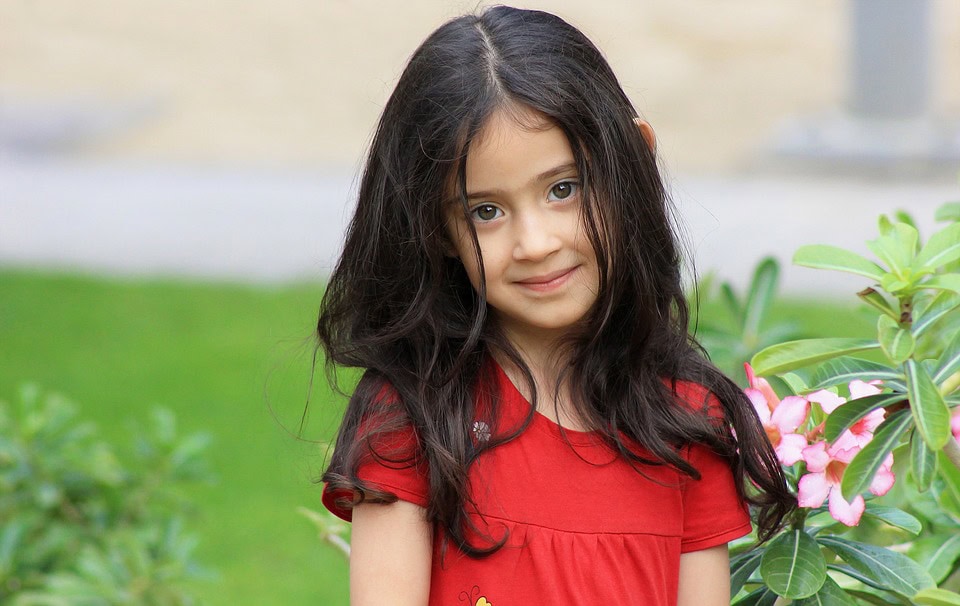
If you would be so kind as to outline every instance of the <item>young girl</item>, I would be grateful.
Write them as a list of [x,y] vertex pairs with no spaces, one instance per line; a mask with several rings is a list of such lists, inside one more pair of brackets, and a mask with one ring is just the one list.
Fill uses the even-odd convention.
[[777,461],[748,401],[734,384],[709,363],[690,337],[677,248],[650,127],[640,120],[600,52],[576,29],[550,13],[497,7],[452,20],[431,34],[411,58],[383,112],[362,177],[355,216],[322,304],[317,330],[329,364],[366,369],[349,403],[328,471],[323,499],[329,510],[353,522],[350,584],[352,604],[482,605],[581,604],[707,605],[729,603],[727,542],[750,532],[747,503],[756,509],[761,539],[774,530],[793,504]]

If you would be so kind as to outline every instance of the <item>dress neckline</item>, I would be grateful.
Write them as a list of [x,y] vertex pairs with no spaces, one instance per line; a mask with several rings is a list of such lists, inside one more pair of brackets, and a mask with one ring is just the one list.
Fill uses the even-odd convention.
[[[578,446],[603,446],[604,442],[599,434],[595,431],[583,431],[565,427],[545,415],[538,410],[534,409],[533,418],[531,422],[531,426],[560,440]],[[491,354],[490,359],[497,373],[505,400],[514,400],[529,409],[534,407],[519,390],[496,359]]]

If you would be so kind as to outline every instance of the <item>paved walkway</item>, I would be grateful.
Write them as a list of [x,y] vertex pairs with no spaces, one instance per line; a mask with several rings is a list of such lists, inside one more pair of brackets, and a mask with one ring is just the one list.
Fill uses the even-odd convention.
[[[272,172],[133,165],[44,162],[15,162],[5,158],[0,164],[0,266],[65,267],[123,275],[182,275],[262,282],[317,278],[330,271],[348,218],[353,175]],[[933,211],[945,201],[960,198],[960,187],[947,185],[764,177],[734,178],[679,177],[672,181],[674,196],[700,274],[715,270],[719,276],[742,286],[758,258],[772,253],[784,266],[783,289],[795,293],[851,293],[865,285],[858,277],[793,267],[788,262],[797,246],[808,243],[828,243],[866,252],[864,241],[876,236],[876,215],[902,208],[912,213],[928,234],[933,225]]]

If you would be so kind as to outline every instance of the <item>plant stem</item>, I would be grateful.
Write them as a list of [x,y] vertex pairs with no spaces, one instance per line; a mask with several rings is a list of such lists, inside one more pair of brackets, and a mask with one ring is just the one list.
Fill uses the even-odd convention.
[[900,299],[900,313],[899,323],[901,327],[908,330],[912,327],[913,319],[912,313],[913,309],[913,297],[911,294]]
[[778,596],[778,597],[774,603],[774,606],[783,606],[791,603],[791,600],[782,596]]
[[960,445],[955,438],[951,437],[944,448],[944,452],[949,460],[960,470]]
[[795,530],[804,530],[805,521],[810,512],[810,509],[805,507],[797,507],[791,515],[789,523],[791,528]]

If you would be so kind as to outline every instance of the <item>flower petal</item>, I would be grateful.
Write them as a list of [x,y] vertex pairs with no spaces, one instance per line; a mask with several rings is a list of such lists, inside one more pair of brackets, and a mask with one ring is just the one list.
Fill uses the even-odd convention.
[[879,469],[870,485],[869,489],[871,493],[877,496],[883,496],[891,489],[895,482],[895,476],[892,470],[892,457],[890,457],[890,466],[885,462]]
[[805,397],[811,402],[815,402],[819,404],[825,413],[830,414],[838,407],[846,402],[847,400],[830,391],[826,390],[820,390],[809,394]]
[[878,386],[882,385],[882,381],[878,380],[867,382],[857,379],[855,379],[849,383],[850,399],[856,399],[879,394],[883,390]]
[[780,404],[780,399],[767,380],[763,378],[757,378],[757,387],[767,400],[772,409],[776,407]]
[[862,429],[871,433],[875,431],[878,426],[882,423],[885,417],[885,411],[883,408],[879,408],[872,411],[865,417],[854,425]]
[[851,462],[854,457],[863,447],[858,446],[854,446],[847,448],[838,448],[835,446],[831,446],[827,451],[832,460],[841,462],[847,464]]
[[[830,449],[835,452],[853,449],[857,451],[862,448],[864,444],[861,444],[858,436],[849,430],[845,430],[831,445]],[[867,443],[872,436],[872,434],[866,439]]]
[[789,433],[793,432],[806,421],[809,409],[809,403],[804,398],[797,396],[787,396],[781,402],[771,414],[771,423],[780,430],[781,433]]
[[951,430],[956,440],[960,441],[960,408],[958,408],[954,414],[951,420]]
[[804,448],[808,445],[805,436],[798,434],[782,434],[780,443],[775,450],[779,461],[784,465],[791,466],[803,459],[802,452]]
[[839,487],[833,487],[829,496],[829,511],[832,517],[838,521],[850,527],[857,525],[865,509],[865,502],[862,496],[857,495],[852,502],[848,502],[843,498],[842,493]]
[[827,497],[831,490],[831,486],[827,481],[824,473],[809,473],[800,478],[798,485],[798,504],[802,507],[817,507],[821,506]]
[[806,462],[808,470],[815,473],[821,473],[825,470],[831,459],[827,452],[827,447],[826,442],[820,441],[807,447],[802,450],[802,459]]
[[764,396],[758,389],[752,388],[747,388],[744,391],[757,413],[762,424],[769,425],[771,417],[770,406]]

